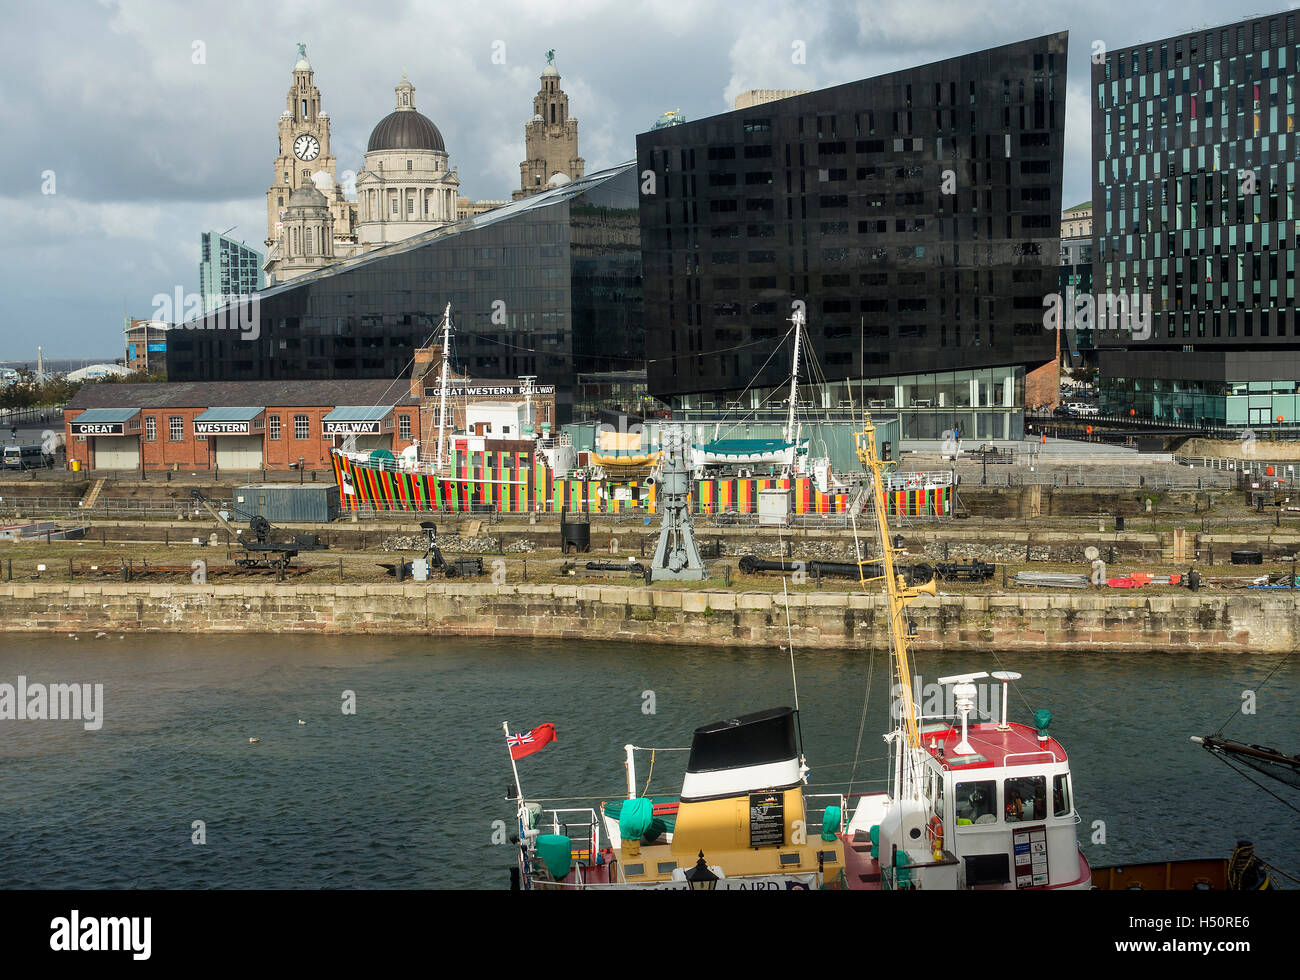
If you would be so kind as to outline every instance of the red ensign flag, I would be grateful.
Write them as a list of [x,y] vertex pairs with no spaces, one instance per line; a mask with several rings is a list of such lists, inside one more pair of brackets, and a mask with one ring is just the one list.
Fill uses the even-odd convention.
[[517,760],[527,756],[538,751],[550,742],[557,740],[553,724],[545,723],[530,731],[515,735],[508,735],[507,739],[512,759]]

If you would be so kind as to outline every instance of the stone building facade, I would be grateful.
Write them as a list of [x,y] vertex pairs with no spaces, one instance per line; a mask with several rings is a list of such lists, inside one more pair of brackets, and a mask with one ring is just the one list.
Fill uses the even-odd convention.
[[569,114],[568,96],[560,86],[560,76],[553,63],[554,50],[547,54],[548,61],[540,78],[541,86],[534,100],[534,114],[525,127],[526,159],[520,163],[521,189],[512,193],[515,200],[542,192],[561,183],[574,180],[584,175],[586,162],[578,153],[578,121]]
[[[341,245],[355,242],[356,202],[347,200],[337,180],[336,159],[331,150],[329,114],[321,110],[321,92],[314,83],[314,72],[306,57],[304,44],[299,44],[299,57],[293,68],[291,85],[286,95],[286,107],[277,123],[279,152],[274,162],[274,180],[267,192],[267,223],[268,271],[278,257],[275,250],[281,238],[282,213],[294,192],[304,187],[324,185],[334,233],[341,237]],[[334,248],[335,255],[344,249]],[[328,179],[317,176],[323,173]]]
[[415,108],[415,88],[404,76],[396,88],[396,108],[374,127],[369,140],[364,165],[356,180],[359,217],[359,241],[363,248],[370,248],[436,229],[456,220],[460,181],[449,160],[442,135],[436,126]]

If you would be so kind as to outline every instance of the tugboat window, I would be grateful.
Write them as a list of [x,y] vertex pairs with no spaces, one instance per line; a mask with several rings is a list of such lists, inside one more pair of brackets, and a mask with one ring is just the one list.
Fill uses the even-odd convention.
[[1006,822],[1018,822],[1044,819],[1046,815],[1046,776],[1017,777],[1005,780],[1004,785],[1005,816]]
[[985,824],[997,822],[996,802],[996,781],[986,781],[958,783],[955,792],[957,822],[959,826],[971,824]]

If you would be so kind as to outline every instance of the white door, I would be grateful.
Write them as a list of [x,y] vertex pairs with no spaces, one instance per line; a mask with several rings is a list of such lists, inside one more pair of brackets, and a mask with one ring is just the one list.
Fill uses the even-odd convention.
[[106,470],[134,470],[140,467],[139,437],[93,437],[93,464],[95,469]]
[[236,470],[260,470],[263,465],[263,441],[261,436],[223,436],[216,437],[216,463],[218,468]]

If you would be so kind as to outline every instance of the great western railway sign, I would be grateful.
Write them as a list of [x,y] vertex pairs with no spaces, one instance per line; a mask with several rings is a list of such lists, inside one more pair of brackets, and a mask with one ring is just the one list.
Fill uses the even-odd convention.
[[[460,385],[453,383],[448,386],[448,395],[452,397],[523,397],[523,388],[519,385]],[[532,394],[538,396],[555,395],[555,385],[537,385],[533,387]],[[441,397],[441,388],[436,386],[425,389],[425,396],[431,398]]]
[[125,423],[121,422],[104,423],[82,422],[73,421],[69,423],[71,434],[79,436],[125,436]]
[[381,420],[369,420],[367,421],[322,421],[322,431],[324,436],[343,435],[381,435]]
[[193,422],[194,435],[250,435],[250,421],[196,421]]

